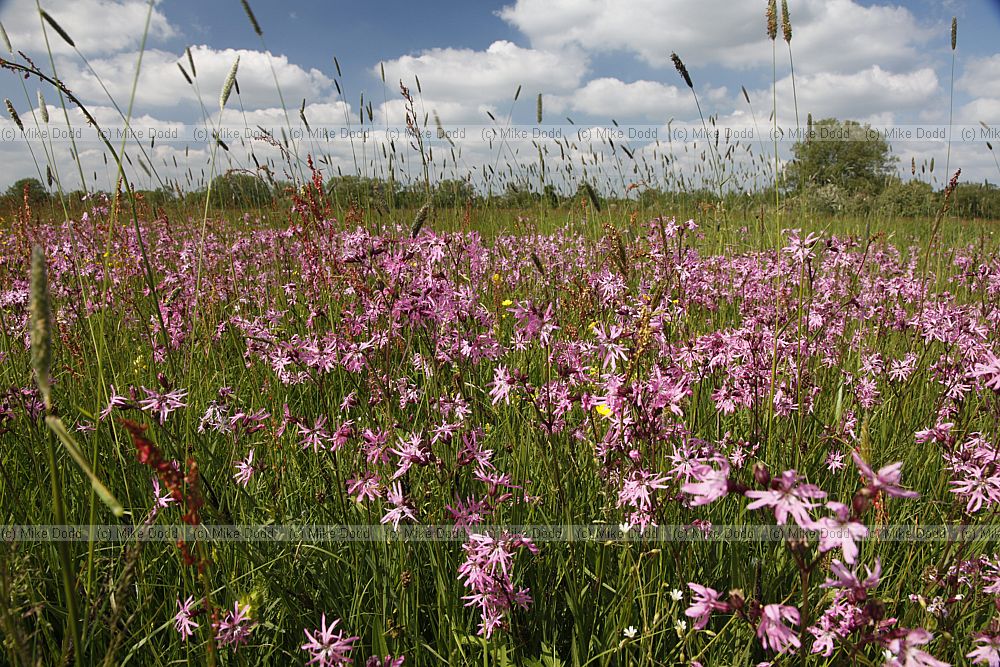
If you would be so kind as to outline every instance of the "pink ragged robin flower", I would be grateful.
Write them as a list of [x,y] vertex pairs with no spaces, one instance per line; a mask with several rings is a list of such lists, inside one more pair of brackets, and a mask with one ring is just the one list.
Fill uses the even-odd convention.
[[1000,393],[1000,357],[998,357],[991,352],[986,352],[984,356],[984,361],[976,365],[973,371],[969,373],[969,377],[976,378],[982,378],[986,387],[996,392]]
[[687,586],[695,593],[692,603],[684,612],[687,617],[694,619],[693,628],[697,630],[705,628],[712,613],[716,611],[723,612],[729,611],[729,605],[719,600],[720,594],[714,589],[691,582]]
[[144,411],[153,413],[157,416],[158,422],[162,425],[173,411],[187,406],[183,401],[187,394],[187,390],[177,389],[171,391],[157,392],[143,387],[140,388],[147,394],[147,398],[143,399],[139,401],[139,407]]
[[729,490],[729,478],[730,466],[728,460],[722,460],[719,470],[703,464],[696,465],[692,470],[692,476],[696,481],[685,483],[681,488],[682,492],[695,496],[690,505],[697,506],[709,504],[725,496]]
[[249,616],[250,610],[249,604],[241,606],[239,602],[235,602],[233,611],[227,612],[223,619],[212,623],[215,634],[216,642],[221,646],[233,645],[238,646],[246,642],[258,623]]
[[182,603],[179,597],[177,600],[178,611],[175,617],[175,628],[181,636],[182,641],[186,641],[193,633],[194,629],[200,626],[193,619],[197,612],[191,608],[194,603],[194,596],[190,596]]
[[1000,632],[991,633],[985,632],[977,635],[975,641],[977,645],[973,651],[969,652],[965,657],[970,658],[973,664],[984,664],[990,667],[1000,667]]
[[851,455],[860,472],[867,481],[869,489],[882,492],[891,497],[906,498],[919,498],[919,493],[898,487],[901,477],[902,461],[880,468],[877,473],[862,459],[859,453],[855,450]]
[[948,663],[939,660],[935,658],[920,647],[930,642],[933,636],[930,632],[922,628],[910,629],[901,628],[892,632],[885,642],[886,654],[885,667],[950,667]]
[[254,449],[251,449],[245,459],[238,461],[235,465],[237,471],[233,476],[237,483],[245,488],[248,484],[252,476],[256,470],[252,465],[254,456]]
[[786,523],[788,517],[791,516],[799,526],[806,529],[811,528],[813,521],[808,512],[818,505],[811,500],[825,497],[826,493],[814,485],[801,483],[802,477],[794,470],[786,470],[778,477],[772,479],[768,490],[750,490],[745,492],[745,496],[756,499],[747,505],[747,509],[757,509],[763,507],[772,507],[778,524],[782,525]]
[[400,481],[395,481],[388,491],[386,497],[389,503],[393,505],[381,519],[381,524],[391,523],[395,531],[398,527],[400,521],[405,518],[410,520],[416,522],[417,520],[412,508],[407,504],[402,491]]
[[814,522],[814,528],[820,532],[820,552],[824,553],[836,548],[842,548],[845,563],[852,564],[856,561],[858,550],[855,540],[862,539],[868,535],[868,529],[862,524],[852,519],[850,515],[850,507],[842,503],[836,502],[829,502],[826,507],[834,512],[834,517],[823,517]]
[[321,627],[312,631],[303,630],[308,641],[299,648],[304,651],[308,652],[310,657],[306,664],[321,667],[339,667],[353,663],[350,657],[355,642],[359,640],[359,636],[346,636],[344,631],[334,631],[341,619],[335,619],[328,626],[323,613],[321,620]]
[[786,653],[790,647],[800,648],[801,644],[796,632],[786,625],[786,623],[799,624],[800,616],[798,609],[792,606],[777,604],[770,604],[763,607],[756,634],[761,641],[765,649],[770,649],[780,653]]

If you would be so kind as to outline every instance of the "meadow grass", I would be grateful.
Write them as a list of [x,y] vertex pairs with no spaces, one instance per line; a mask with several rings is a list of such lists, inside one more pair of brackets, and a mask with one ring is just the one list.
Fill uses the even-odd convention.
[[[564,228],[503,235],[514,212],[497,211],[484,233],[435,212],[415,240],[401,225],[379,237],[330,219],[304,231],[271,222],[215,219],[203,243],[205,275],[196,318],[190,273],[199,225],[143,223],[170,333],[161,344],[131,228],[114,225],[99,204],[82,225],[39,224],[8,240],[3,250],[8,293],[3,372],[7,386],[2,495],[10,524],[46,523],[51,515],[50,476],[36,446],[53,440],[41,423],[25,345],[12,322],[24,321],[28,243],[48,247],[56,325],[53,366],[55,406],[92,457],[90,463],[126,508],[128,521],[141,525],[154,507],[150,476],[114,414],[150,424],[149,436],[168,458],[197,461],[207,524],[367,524],[392,507],[383,501],[354,502],[345,485],[368,469],[388,481],[396,454],[366,465],[362,432],[386,432],[390,450],[416,432],[436,463],[418,464],[404,475],[407,501],[419,523],[451,523],[446,506],[491,497],[489,489],[459,457],[462,437],[474,433],[516,490],[485,524],[628,524],[619,488],[631,459],[610,463],[617,413],[646,409],[616,405],[607,398],[628,367],[638,389],[659,371],[691,377],[679,414],[656,413],[655,437],[641,430],[627,436],[641,452],[642,469],[676,472],[679,457],[703,458],[706,448],[734,457],[733,442],[754,450],[733,477],[747,483],[752,460],[776,470],[793,466],[833,496],[847,501],[860,485],[850,466],[834,474],[823,465],[830,453],[857,448],[879,464],[902,460],[906,487],[921,491],[920,501],[887,500],[882,521],[893,524],[969,522],[949,487],[941,450],[914,442],[914,432],[934,426],[944,405],[958,411],[961,432],[990,432],[997,399],[980,389],[950,403],[936,367],[961,347],[859,312],[835,314],[844,301],[862,300],[869,309],[902,308],[913,318],[916,301],[880,292],[895,280],[919,284],[920,234],[911,226],[869,238],[809,260],[806,283],[778,247],[759,251],[738,227],[692,232],[666,246],[684,272],[663,272],[658,233],[629,240],[623,262],[611,237]],[[171,543],[69,544],[82,615],[85,662],[124,663],[197,659],[209,640],[200,634],[182,643],[172,626],[178,598],[206,596],[223,611],[241,599],[258,624],[238,660],[288,661],[322,611],[337,616],[369,654],[406,654],[410,663],[528,661],[551,653],[569,664],[665,664],[699,656],[705,665],[764,659],[748,625],[729,621],[714,628],[719,638],[674,628],[688,603],[669,597],[692,580],[777,601],[796,595],[795,557],[783,543],[541,543],[538,556],[518,560],[517,582],[532,591],[531,609],[511,614],[508,630],[483,641],[455,574],[464,557],[460,542],[390,543],[223,543],[206,545],[204,572],[186,565]],[[801,375],[813,408],[768,418],[766,387],[750,407],[726,414],[711,396],[733,369],[678,360],[684,346],[709,349],[715,336],[751,337],[749,321],[777,308],[781,348],[795,340],[801,311],[810,312],[825,302],[841,327],[828,350],[810,324],[807,355],[762,362],[791,393]],[[938,618],[906,598],[956,592],[922,576],[969,561],[987,545],[870,543],[863,545],[864,563],[881,557],[884,578],[879,593],[905,625],[930,624],[958,639],[986,626],[990,597],[972,594]],[[67,650],[66,605],[56,550],[13,543],[5,546],[6,618],[19,627],[6,646],[51,656]],[[955,223],[931,253],[932,276],[924,308],[958,308],[990,345],[996,246],[989,229]],[[677,501],[683,475],[655,494],[655,523],[686,526],[699,517],[720,524],[766,525],[768,520],[731,497],[700,511]],[[68,524],[115,523],[62,451],[59,472]],[[874,374],[883,398],[862,409],[850,383],[875,354],[887,364],[912,352],[921,362],[905,382]],[[329,415],[326,439],[347,422],[349,435],[335,452],[304,450],[300,430]],[[152,406],[143,419],[141,386],[156,394],[181,387],[184,406],[159,424]],[[510,405],[489,398],[500,365],[526,374]],[[603,365],[608,346],[591,324],[623,327],[618,368]],[[344,355],[379,331],[390,335],[364,355],[363,368],[346,371]],[[554,305],[552,336],[543,344],[530,322]],[[234,467],[252,448],[254,473],[245,488],[233,480]],[[111,333],[99,342],[103,375],[88,353],[89,326]],[[106,419],[97,418],[108,402],[98,387],[113,387],[124,399]],[[855,221],[822,230],[825,239],[847,239]],[[316,356],[327,344],[342,348],[329,371]],[[455,434],[431,443],[433,429],[454,423]],[[967,642],[939,642],[944,655],[968,649]],[[384,246],[386,262],[352,257]],[[588,393],[614,407],[583,409]],[[174,524],[180,511],[168,506],[156,520]],[[446,411],[455,400],[469,411],[458,421]],[[487,345],[477,353],[462,353],[458,340]],[[566,395],[560,408],[543,397],[548,390]],[[733,365],[753,366],[737,347]],[[656,311],[647,311],[656,292],[665,291]],[[379,314],[374,293],[391,300]],[[340,405],[353,392],[357,407]]]
[[[231,149],[212,143],[206,183],[203,200],[153,205],[138,196],[126,146],[104,146],[117,170],[118,192],[71,198],[52,163],[58,205],[18,203],[4,217],[0,252],[0,501],[6,525],[130,525],[138,536],[168,525],[445,526],[456,531],[449,540],[151,541],[9,541],[0,546],[0,615],[5,659],[12,664],[342,664],[396,664],[568,665],[903,664],[935,657],[958,665],[977,647],[999,644],[997,539],[882,540],[876,526],[995,526],[1000,490],[998,471],[1000,261],[994,223],[949,215],[950,191],[932,217],[819,215],[774,186],[745,205],[724,205],[727,186],[781,182],[777,151],[737,166],[726,146],[711,147],[694,176],[665,169],[667,200],[626,197],[652,168],[630,154],[600,178],[565,154],[497,168],[486,187],[543,193],[559,171],[581,188],[552,206],[543,195],[511,208],[499,196],[433,206],[432,174],[472,179],[423,144],[360,156],[357,176],[415,182],[408,204],[334,197],[324,190],[322,146],[293,145],[281,151],[295,188],[270,205],[219,205],[211,189]],[[820,540],[648,540],[660,525],[709,532],[713,525],[765,529],[791,521],[852,525],[861,552]],[[543,541],[485,526],[565,526],[607,529],[601,538]],[[31,63],[4,60],[4,66],[52,85],[65,111],[76,98]],[[400,86],[413,128],[421,127],[421,85]],[[236,62],[219,96],[219,109],[241,102]],[[710,184],[709,203],[668,193],[693,189],[693,183]],[[72,46],[72,30],[43,12],[39,19]],[[188,50],[180,72],[197,91],[197,65]],[[784,1],[780,23],[791,61],[791,29]],[[777,40],[778,4],[770,2],[770,39]],[[264,30],[245,1],[248,22],[263,44]],[[678,56],[677,70],[694,93],[692,79]],[[845,583],[845,562],[860,581]]]

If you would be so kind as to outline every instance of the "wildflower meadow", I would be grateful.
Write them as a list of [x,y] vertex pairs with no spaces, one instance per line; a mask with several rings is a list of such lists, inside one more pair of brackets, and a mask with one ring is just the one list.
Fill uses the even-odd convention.
[[[291,176],[266,194],[230,189],[240,170],[221,166],[243,146],[217,134],[209,144],[201,199],[137,187],[147,166],[134,148],[99,140],[117,187],[59,191],[42,201],[19,189],[0,217],[0,532],[0,663],[15,665],[520,665],[535,667],[602,665],[1000,665],[1000,259],[994,221],[962,213],[962,179],[956,157],[921,215],[815,211],[794,187],[778,187],[789,160],[754,142],[757,192],[735,191],[731,179],[747,176],[718,145],[702,157],[703,185],[653,197],[642,170],[612,164],[608,182],[591,182],[567,153],[529,153],[527,199],[514,203],[468,186],[456,197],[440,184],[454,152],[441,121],[421,109],[421,84],[387,82],[411,134],[367,150],[391,168],[411,167],[412,183],[397,189],[362,170],[351,180],[322,158],[321,147],[268,133],[261,142]],[[6,102],[18,125],[61,122],[64,108],[102,125],[44,60],[25,54],[7,33],[2,73],[52,102],[33,121]],[[760,38],[791,49],[795,1],[760,3]],[[210,117],[241,102],[239,58],[217,89],[199,90]],[[672,81],[697,100],[698,70],[674,53]],[[39,8],[48,39],[73,44],[73,26]],[[268,34],[247,2],[232,4],[249,36]],[[198,62],[189,49],[172,74],[198,87]],[[542,124],[544,97],[524,94]],[[560,168],[581,185],[552,187]],[[56,163],[64,182],[77,166]],[[516,162],[498,143],[493,158]]]

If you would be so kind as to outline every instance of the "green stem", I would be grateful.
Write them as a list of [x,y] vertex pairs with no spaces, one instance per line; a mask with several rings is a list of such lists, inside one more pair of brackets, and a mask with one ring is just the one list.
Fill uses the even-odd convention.
[[[74,577],[72,573],[72,561],[69,551],[68,544],[64,541],[57,541],[56,546],[59,559],[67,610],[67,623],[73,642],[74,662],[78,667],[82,667],[83,663],[80,627],[79,627]],[[62,494],[61,479],[56,460],[56,451],[54,438],[50,433],[47,437],[48,449],[47,453],[50,472],[50,479],[54,521],[56,525],[62,526],[66,525],[65,509]]]

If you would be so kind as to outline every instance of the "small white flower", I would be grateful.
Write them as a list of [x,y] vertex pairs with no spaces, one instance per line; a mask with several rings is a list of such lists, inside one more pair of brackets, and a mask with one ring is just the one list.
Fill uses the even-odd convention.
[[939,596],[935,596],[930,603],[926,605],[927,612],[933,615],[946,615],[945,600]]
[[687,623],[684,619],[679,619],[675,621],[674,628],[680,638],[686,631],[687,627]]
[[675,588],[670,591],[670,596],[673,601],[677,602],[683,600],[683,592],[680,590]]
[[637,629],[633,626],[630,625],[622,631],[625,638],[631,639],[635,637],[637,633]]
[[627,534],[631,529],[631,524],[627,523],[618,524],[620,529],[623,534]]

